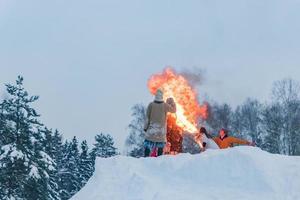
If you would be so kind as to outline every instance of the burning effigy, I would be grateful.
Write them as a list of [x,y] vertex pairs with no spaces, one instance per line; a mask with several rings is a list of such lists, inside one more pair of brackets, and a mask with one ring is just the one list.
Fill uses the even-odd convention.
[[174,116],[170,115],[169,115],[167,119],[167,135],[166,135],[169,146],[169,148],[167,151],[167,153],[174,155],[179,154],[177,153],[182,153],[182,149],[183,149],[182,145],[183,139],[183,134],[182,136],[183,131],[181,127],[179,127],[176,123],[176,119]]
[[180,142],[182,143],[182,134],[185,133],[194,134],[198,132],[197,127],[200,119],[206,119],[208,115],[208,106],[205,104],[201,105],[199,102],[198,95],[197,91],[195,90],[186,78],[169,67],[165,69],[162,73],[155,74],[151,76],[148,82],[148,88],[153,95],[159,89],[163,91],[165,100],[169,98],[173,98],[176,104],[177,108],[176,113],[172,114],[168,114],[167,135],[168,142],[172,143],[171,144],[171,151],[173,150],[178,153],[181,151]]

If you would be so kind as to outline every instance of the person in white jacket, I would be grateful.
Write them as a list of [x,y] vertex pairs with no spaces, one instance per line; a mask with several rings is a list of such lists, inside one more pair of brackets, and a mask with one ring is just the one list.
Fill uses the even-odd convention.
[[201,150],[201,152],[203,152],[207,149],[219,149],[219,147],[215,142],[213,139],[213,137],[209,134],[208,133],[205,127],[201,127],[199,133],[198,132],[195,136],[195,140],[196,142],[199,146]]

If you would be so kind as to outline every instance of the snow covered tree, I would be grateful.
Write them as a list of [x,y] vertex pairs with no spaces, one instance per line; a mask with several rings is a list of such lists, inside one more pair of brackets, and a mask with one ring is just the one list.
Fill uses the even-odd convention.
[[125,150],[127,155],[135,157],[140,157],[144,156],[144,150],[143,146],[144,138],[144,125],[146,118],[146,107],[141,104],[137,104],[132,107],[132,113],[131,115],[133,119],[132,120],[128,127],[129,133],[129,135],[126,140],[125,145]]
[[243,121],[245,120],[240,120],[244,117],[243,115],[241,106],[237,106],[237,107],[234,112],[233,114],[232,121],[232,130],[235,136],[239,136],[243,135],[245,127],[245,123]]
[[211,106],[209,106],[209,112],[207,122],[212,132],[216,135],[217,135],[220,129],[223,128],[228,129],[226,130],[231,130],[232,126],[233,117],[233,113],[231,108],[230,105],[226,104],[224,104],[220,105],[215,103]]
[[247,99],[242,105],[237,108],[233,116],[234,120],[233,125],[232,123],[233,132],[241,137],[249,139],[253,141],[258,146],[260,146],[262,142],[262,129],[261,131],[262,114],[263,106],[257,100]]
[[8,135],[6,134],[10,132],[10,131],[5,129],[8,129],[9,127],[6,123],[5,115],[3,114],[3,110],[1,107],[0,110],[1,108],[0,113],[0,148],[5,144],[9,143],[9,138],[7,137]]
[[68,190],[67,183],[68,179],[67,177],[69,172],[68,171],[67,165],[68,163],[68,158],[67,158],[69,150],[70,142],[67,140],[63,143],[62,148],[62,155],[61,162],[58,163],[58,177],[59,177],[58,181],[59,193],[62,200],[65,200],[69,198],[70,197],[70,193]]
[[60,187],[60,195],[63,200],[66,200],[70,198],[75,194],[81,189],[80,184],[79,162],[79,153],[78,142],[76,137],[75,136],[71,142],[66,142],[64,147],[65,149],[65,154],[63,160],[63,165],[59,172],[60,178],[59,189]]
[[96,143],[95,142],[93,150],[93,155],[96,157],[101,157],[105,158],[110,157],[117,155],[117,149],[114,145],[114,141],[112,137],[109,134],[105,135],[101,133],[102,134],[96,135],[95,139]]
[[63,140],[62,136],[57,129],[53,132],[55,133],[51,132],[51,139],[48,139],[51,141],[51,145],[46,145],[48,148],[47,153],[49,150],[49,153],[55,162],[58,170],[62,168],[61,165],[62,167],[63,158],[64,154],[63,147]]
[[93,158],[89,152],[89,150],[88,145],[86,140],[84,140],[81,144],[81,150],[80,157],[79,166],[80,184],[82,188],[88,181],[93,174],[94,170],[94,162]]
[[295,81],[291,79],[286,79],[279,81],[275,82],[273,88],[273,104],[277,105],[281,108],[281,112],[282,124],[283,129],[280,136],[281,145],[280,149],[282,154],[291,155],[295,155],[299,154],[300,130],[300,83]]
[[279,154],[280,152],[280,140],[281,134],[283,130],[282,124],[283,122],[280,105],[276,104],[268,106],[267,106],[263,112],[263,119],[262,117],[263,123],[264,137],[262,147],[265,150],[272,153],[275,153]]
[[1,129],[4,136],[1,138],[2,144],[0,151],[0,183],[1,181],[0,196],[1,199],[59,199],[56,192],[56,189],[51,182],[49,173],[55,168],[55,164],[48,154],[44,150],[42,147],[40,129],[42,125],[38,120],[39,114],[29,105],[38,99],[38,96],[30,96],[23,86],[23,78],[19,76],[16,82],[16,85],[7,84],[6,87],[9,97],[0,104],[0,108],[2,115],[2,122],[3,126]]
[[[57,179],[57,172],[56,165],[55,161],[51,157],[51,151],[49,155],[47,147],[49,147],[52,142],[51,137],[51,131],[46,128],[43,130],[39,130],[39,132],[35,133],[37,139],[34,143],[34,150],[37,156],[34,158],[34,162],[38,164],[41,168],[33,169],[33,176],[28,180],[30,184],[28,184],[24,187],[28,187],[28,191],[31,191],[25,193],[26,199],[46,199],[44,200],[50,199],[56,200],[60,199],[58,191],[58,184],[56,183]],[[45,179],[48,184],[44,184]],[[52,190],[48,190],[48,188],[52,188]],[[47,143],[44,142],[47,141]]]
[[57,138],[58,131],[55,131],[55,133],[51,132],[53,131],[51,130],[46,127],[44,127],[44,128],[40,130],[40,135],[44,137],[41,138],[42,144],[42,146],[44,150],[50,157],[55,164],[55,169],[53,169],[50,173],[49,171],[50,181],[51,183],[53,188],[56,188],[55,195],[59,196],[59,186],[58,188],[59,178],[58,174],[59,168],[58,169],[59,165],[57,164],[61,162],[61,157],[59,158],[57,158],[57,154],[61,154],[61,152],[62,138],[60,137]]

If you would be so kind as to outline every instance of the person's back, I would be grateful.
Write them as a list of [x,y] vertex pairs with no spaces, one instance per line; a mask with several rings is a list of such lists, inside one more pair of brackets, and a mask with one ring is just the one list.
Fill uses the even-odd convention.
[[154,102],[150,103],[147,109],[147,114],[144,128],[145,132],[145,142],[144,142],[146,150],[145,151],[145,156],[149,156],[148,154],[148,150],[154,148],[154,147],[158,148],[158,153],[160,154],[166,142],[166,122],[167,114],[168,112],[175,113],[176,111],[176,106],[173,99],[168,99],[166,104],[163,100],[163,92],[160,90],[158,90]]
[[166,103],[162,102],[153,102],[149,104],[147,114],[147,119],[148,119],[147,123],[145,127],[146,133],[146,139],[147,139],[154,142],[166,142],[166,121],[167,113],[173,111],[172,107]]

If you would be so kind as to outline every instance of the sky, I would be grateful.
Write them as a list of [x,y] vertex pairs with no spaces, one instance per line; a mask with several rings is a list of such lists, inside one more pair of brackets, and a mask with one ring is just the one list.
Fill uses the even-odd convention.
[[0,0],[0,96],[5,96],[5,83],[13,83],[18,75],[24,76],[26,89],[32,94],[41,96],[34,106],[42,116],[40,120],[50,128],[57,129],[68,139],[77,136],[80,140],[85,139],[91,144],[95,135],[101,132],[111,134],[121,150],[128,132],[127,127],[131,120],[131,107],[137,103],[147,104],[153,99],[147,88],[147,81],[152,74],[160,72],[167,66],[172,66],[178,71],[201,69],[203,73],[203,83],[198,89],[199,97],[206,96],[220,103],[228,103],[233,106],[240,104],[248,97],[256,98],[264,102],[269,99],[273,82],[285,78],[290,78],[300,81],[300,11],[300,0],[224,0],[205,0],[151,0],[106,1],[100,0],[53,0],[49,1],[29,0]]

